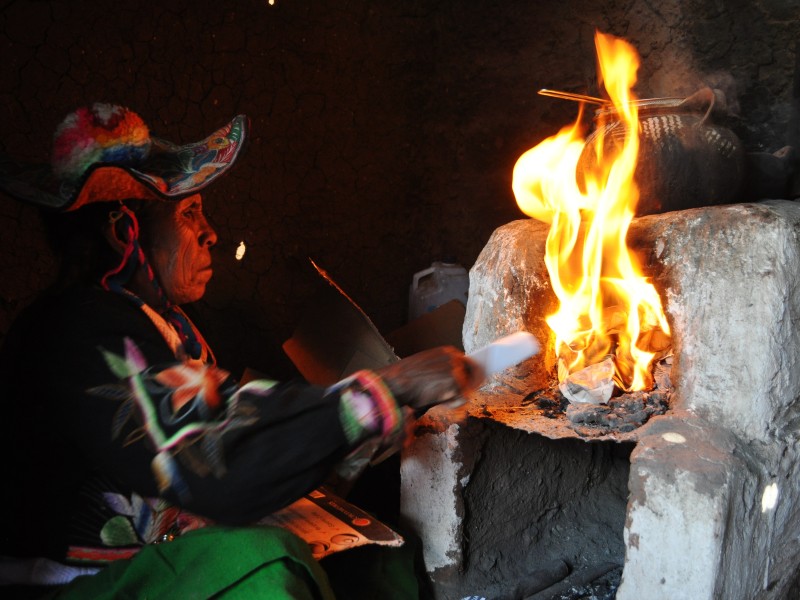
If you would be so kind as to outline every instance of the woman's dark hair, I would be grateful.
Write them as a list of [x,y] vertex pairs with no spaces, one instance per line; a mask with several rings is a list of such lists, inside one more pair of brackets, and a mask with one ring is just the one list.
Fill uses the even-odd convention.
[[[104,274],[118,265],[121,259],[120,254],[115,251],[104,237],[103,230],[110,220],[114,212],[119,210],[119,203],[99,202],[85,206],[74,212],[58,213],[50,211],[42,214],[42,219],[49,244],[60,261],[59,270],[55,285],[55,289],[61,289],[75,283],[88,284],[98,281]],[[136,200],[124,202],[132,210],[136,211],[142,203]]]

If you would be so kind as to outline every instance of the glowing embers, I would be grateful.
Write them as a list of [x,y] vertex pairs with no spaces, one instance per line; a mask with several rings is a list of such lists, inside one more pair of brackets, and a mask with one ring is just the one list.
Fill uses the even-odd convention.
[[592,149],[598,160],[578,166],[587,143],[581,130],[581,114],[575,123],[522,155],[515,166],[512,187],[520,207],[526,214],[551,225],[546,243],[545,260],[552,288],[559,301],[559,309],[547,318],[547,324],[555,332],[560,392],[572,403],[604,403],[609,401],[615,388],[628,392],[653,389],[652,363],[670,354],[670,330],[657,292],[644,275],[636,258],[627,248],[626,237],[639,197],[634,175],[639,149],[639,132],[636,99],[631,90],[635,83],[639,60],[636,52],[626,41],[599,33],[595,37],[601,83],[625,126],[623,134],[616,133],[613,145],[606,143],[602,135],[595,136]]
[[522,405],[535,409],[543,416],[551,419],[566,418],[571,429],[584,438],[593,438],[610,435],[625,434],[633,431],[644,424],[653,416],[663,414],[668,410],[672,393],[670,377],[672,357],[668,357],[655,363],[653,371],[654,375],[654,384],[652,389],[621,393],[603,403],[585,402],[572,402],[559,390],[562,384],[528,394],[522,401]]

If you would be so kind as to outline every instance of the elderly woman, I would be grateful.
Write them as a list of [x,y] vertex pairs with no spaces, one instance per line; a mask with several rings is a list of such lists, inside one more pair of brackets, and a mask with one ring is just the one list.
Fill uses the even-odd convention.
[[[15,197],[49,207],[55,214],[65,251],[79,258],[73,284],[41,299],[23,314],[6,339],[0,359],[2,393],[3,495],[0,578],[16,590],[47,591],[57,597],[224,597],[333,598],[327,575],[311,557],[307,544],[282,529],[245,526],[288,504],[322,484],[358,447],[392,445],[402,433],[403,406],[419,411],[462,394],[476,384],[477,372],[470,360],[449,347],[427,351],[377,371],[360,371],[327,389],[300,382],[250,381],[242,386],[215,362],[213,352],[180,305],[201,299],[212,274],[212,250],[218,237],[204,215],[201,190],[232,166],[247,135],[247,120],[241,115],[200,143],[178,146],[153,137],[138,115],[120,106],[97,104],[69,115],[56,132],[51,174],[1,165],[0,187]],[[33,584],[56,587],[24,588],[19,584]]]

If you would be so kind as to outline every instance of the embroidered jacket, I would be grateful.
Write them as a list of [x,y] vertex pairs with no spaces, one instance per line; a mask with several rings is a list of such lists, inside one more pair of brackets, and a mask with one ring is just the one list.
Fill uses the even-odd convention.
[[140,546],[175,531],[201,525],[204,518],[231,525],[250,523],[288,504],[321,484],[341,461],[367,440],[392,440],[402,425],[402,412],[378,375],[364,370],[328,389],[298,381],[282,382],[256,380],[240,386],[224,369],[203,361],[180,360],[157,318],[119,295],[96,288],[80,288],[57,298],[47,298],[28,309],[13,327],[0,352],[0,386],[3,504],[0,513],[0,554],[7,556],[36,556],[94,562],[129,556]]

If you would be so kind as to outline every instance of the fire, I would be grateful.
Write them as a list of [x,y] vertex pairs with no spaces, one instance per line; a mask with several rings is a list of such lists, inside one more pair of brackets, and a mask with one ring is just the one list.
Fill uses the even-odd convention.
[[[613,356],[615,384],[625,391],[650,389],[653,384],[650,365],[655,355],[650,339],[668,340],[669,328],[657,291],[642,273],[639,263],[627,247],[626,237],[639,197],[634,175],[639,147],[639,125],[636,98],[632,91],[639,64],[638,54],[627,41],[597,32],[595,37],[600,79],[625,131],[617,134],[612,144],[604,140],[600,130],[587,149],[579,115],[574,125],[566,127],[521,156],[514,168],[512,187],[520,208],[529,216],[550,224],[546,245],[545,260],[553,289],[559,301],[558,311],[547,318],[547,323],[556,335],[556,347],[559,360],[559,380]],[[598,159],[581,165],[579,178],[579,162],[585,150],[591,150]]]

